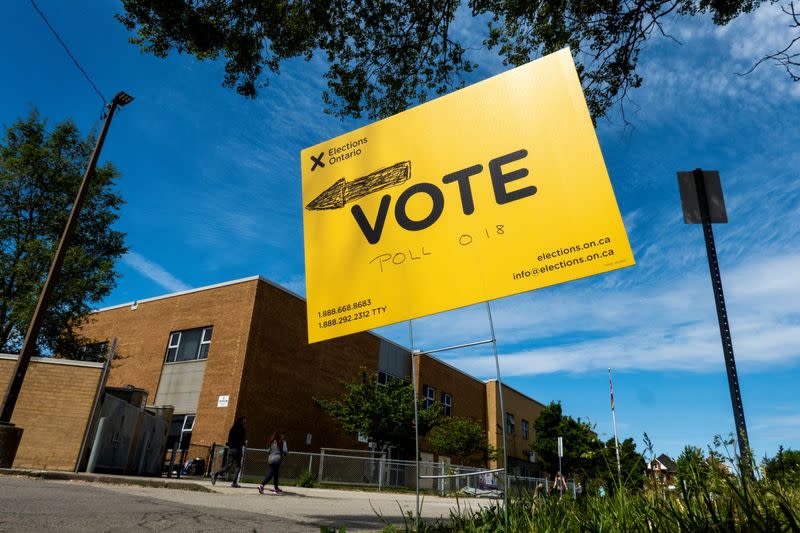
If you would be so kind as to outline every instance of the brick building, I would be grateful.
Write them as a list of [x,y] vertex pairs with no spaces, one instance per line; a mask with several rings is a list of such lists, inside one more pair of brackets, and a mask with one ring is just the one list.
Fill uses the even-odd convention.
[[[175,407],[170,438],[190,441],[194,453],[226,439],[228,428],[238,416],[248,416],[248,440],[251,447],[261,447],[274,429],[283,429],[293,450],[313,453],[323,447],[365,449],[367,445],[348,435],[316,405],[313,398],[334,398],[343,392],[342,381],[353,381],[361,367],[378,374],[379,383],[389,375],[406,379],[411,375],[409,351],[368,331],[309,345],[304,299],[257,276],[102,309],[94,313],[83,329],[83,335],[100,343],[118,337],[117,353],[108,378],[108,387],[138,387],[148,392],[148,405],[171,405]],[[441,401],[447,414],[472,418],[486,428],[490,443],[501,449],[496,388],[496,381],[482,382],[425,353],[418,358],[418,380],[422,402]],[[506,386],[505,402],[508,415],[519,421],[509,439],[509,464],[530,467],[529,451],[531,423],[543,405]]]

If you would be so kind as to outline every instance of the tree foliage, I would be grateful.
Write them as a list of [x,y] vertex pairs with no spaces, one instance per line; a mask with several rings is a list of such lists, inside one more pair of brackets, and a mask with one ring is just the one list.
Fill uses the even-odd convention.
[[436,453],[449,456],[458,464],[476,464],[485,465],[488,460],[494,457],[495,451],[488,441],[488,437],[482,426],[471,419],[462,417],[453,417],[448,419],[442,424],[435,427],[431,430],[427,438],[428,442]]
[[[17,352],[20,348],[94,144],[93,135],[84,138],[70,120],[50,128],[34,109],[26,119],[20,119],[7,129],[0,143],[0,291],[0,352]],[[98,302],[110,293],[116,282],[115,260],[125,253],[124,234],[111,229],[123,200],[112,188],[120,173],[109,163],[97,167],[93,184],[83,209],[43,322],[37,345],[39,353],[56,353],[69,357],[83,358],[81,347],[85,342],[75,330],[86,320],[90,304]]]
[[682,452],[676,461],[677,474],[678,480],[693,485],[698,484],[704,487],[708,480],[711,472],[709,464],[706,461],[700,448],[691,445],[687,445]]
[[534,423],[535,437],[531,447],[536,453],[537,460],[546,472],[553,474],[557,471],[559,462],[557,444],[558,436],[563,438],[563,445],[562,472],[565,476],[586,479],[596,477],[598,466],[602,459],[601,455],[603,446],[589,424],[562,414],[561,404],[553,401],[539,413]]
[[599,438],[590,424],[563,414],[560,403],[552,402],[542,410],[534,423],[535,437],[531,447],[537,454],[537,460],[543,469],[551,475],[558,470],[557,437],[562,436],[563,442],[562,471],[567,477],[582,481],[585,489],[591,491],[602,485],[609,491],[613,491],[621,485],[629,489],[638,489],[644,486],[645,480],[646,463],[642,454],[637,451],[635,442],[630,437],[620,442],[620,473],[617,469],[615,444],[613,438],[604,443]]
[[636,448],[636,444],[630,436],[619,443],[619,452],[620,466],[618,470],[614,438],[609,439],[605,444],[602,456],[603,460],[596,472],[597,480],[612,493],[620,487],[630,490],[637,490],[644,487],[646,480],[646,472],[647,466],[644,457]]
[[143,50],[163,58],[173,50],[204,60],[225,57],[224,85],[247,97],[255,97],[260,87],[267,86],[269,73],[279,73],[282,62],[296,56],[310,60],[319,53],[327,62],[325,101],[329,111],[342,116],[360,117],[365,112],[372,118],[385,117],[426,99],[429,94],[441,94],[462,84],[462,75],[476,68],[455,27],[456,15],[477,17],[476,25],[489,21],[483,45],[497,52],[507,65],[518,66],[544,54],[569,46],[575,56],[593,118],[601,117],[632,88],[639,87],[643,80],[637,72],[639,54],[645,42],[654,34],[666,35],[663,24],[670,16],[710,14],[715,24],[722,25],[758,7],[764,0],[641,0],[625,2],[606,0],[469,0],[465,2],[445,0],[337,0],[329,2],[266,2],[262,0],[185,0],[174,3],[160,0],[123,0],[124,12],[116,17],[136,35],[130,39]]
[[774,457],[765,459],[763,463],[764,470],[767,478],[788,485],[800,486],[800,451],[790,449],[786,451],[781,445],[778,452]]
[[[377,384],[376,374],[370,374],[362,368],[356,381],[345,383],[345,391],[339,399],[315,399],[316,403],[341,424],[343,429],[350,435],[367,437],[380,450],[385,450],[391,445],[406,451],[414,449],[415,436],[414,423],[414,393],[412,384],[390,377],[385,385]],[[439,405],[435,404],[427,409],[419,409],[419,435],[424,436],[434,427],[442,422],[443,416]]]

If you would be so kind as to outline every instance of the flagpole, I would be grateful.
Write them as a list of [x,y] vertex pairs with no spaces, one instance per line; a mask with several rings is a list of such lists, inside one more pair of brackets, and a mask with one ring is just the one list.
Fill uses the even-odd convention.
[[611,402],[611,407],[613,426],[614,438],[618,471],[619,476],[621,477],[621,465],[620,461],[619,448],[616,423],[615,406],[614,398],[612,381],[611,376],[611,368],[608,368],[609,381]]

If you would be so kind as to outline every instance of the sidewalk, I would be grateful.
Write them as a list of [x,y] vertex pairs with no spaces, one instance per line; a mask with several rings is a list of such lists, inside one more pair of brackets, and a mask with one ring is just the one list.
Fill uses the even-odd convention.
[[130,485],[146,487],[174,489],[203,492],[218,492],[213,490],[209,481],[200,480],[192,478],[186,479],[133,476],[68,472],[60,471],[25,469],[14,468],[10,469],[0,468],[0,476],[18,476],[31,477],[52,480],[72,480],[120,485]]
[[[231,487],[229,482],[220,479],[213,487],[209,478],[176,479],[135,477],[19,469],[0,469],[0,476],[22,476],[61,481],[82,481],[106,484],[106,490],[184,504],[199,506],[204,509],[221,509],[263,514],[268,521],[271,515],[318,531],[321,524],[333,527],[347,526],[347,532],[381,531],[387,522],[401,526],[412,517],[416,506],[416,495],[411,493],[360,491],[336,488],[308,488],[282,485],[283,493],[277,494],[267,491],[260,496],[255,483],[244,483],[238,488]],[[502,500],[463,497],[455,498],[420,495],[421,516],[427,520],[446,520],[453,510],[502,504]]]

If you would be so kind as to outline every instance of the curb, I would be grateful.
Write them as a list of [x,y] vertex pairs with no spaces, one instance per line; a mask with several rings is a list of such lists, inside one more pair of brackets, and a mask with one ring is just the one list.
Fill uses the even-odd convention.
[[109,475],[55,471],[0,468],[0,476],[22,476],[50,480],[71,480],[102,483],[117,485],[129,485],[158,488],[163,488],[212,493],[216,491],[198,483],[174,481],[160,478],[144,478],[124,477]]

